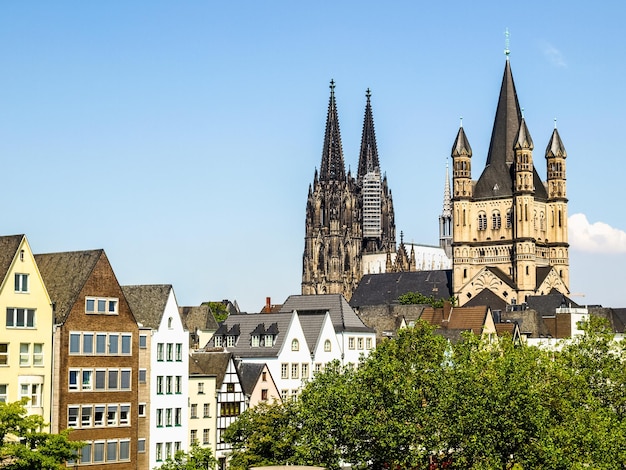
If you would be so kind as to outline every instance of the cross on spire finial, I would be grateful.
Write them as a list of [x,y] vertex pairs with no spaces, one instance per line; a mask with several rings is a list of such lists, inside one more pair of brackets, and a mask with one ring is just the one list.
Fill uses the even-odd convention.
[[369,102],[371,95],[371,93],[370,88],[368,87],[366,91],[366,97]]
[[554,129],[557,129],[557,119],[555,116],[554,121]]
[[505,33],[505,48],[504,52],[507,60],[509,60],[510,51],[509,47],[510,35],[508,28],[506,28]]
[[331,79],[330,84],[331,93],[333,93],[334,95],[335,83],[334,79]]
[[462,129],[463,125],[463,118],[464,117],[460,116],[460,126]]

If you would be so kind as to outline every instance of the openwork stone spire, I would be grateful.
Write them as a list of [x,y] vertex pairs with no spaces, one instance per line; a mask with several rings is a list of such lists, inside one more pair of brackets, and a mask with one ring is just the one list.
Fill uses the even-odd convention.
[[320,172],[320,181],[344,181],[346,177],[345,170],[339,125],[338,115],[334,91],[335,87],[335,82],[331,79],[330,86],[331,90],[327,118]]

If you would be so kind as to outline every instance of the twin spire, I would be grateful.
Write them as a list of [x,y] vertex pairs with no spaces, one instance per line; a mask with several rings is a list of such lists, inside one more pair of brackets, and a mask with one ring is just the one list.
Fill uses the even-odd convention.
[[[320,181],[345,181],[346,175],[341,140],[337,108],[335,96],[335,82],[331,79],[330,86],[330,96],[320,172]],[[379,162],[371,103],[371,93],[368,87],[366,94],[366,105],[357,175],[359,182],[366,173],[379,169]]]

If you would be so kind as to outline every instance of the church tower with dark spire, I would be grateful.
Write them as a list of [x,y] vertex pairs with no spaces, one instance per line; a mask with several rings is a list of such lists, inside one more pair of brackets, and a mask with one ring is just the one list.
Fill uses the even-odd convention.
[[505,67],[485,166],[478,180],[471,180],[471,148],[461,125],[452,149],[453,171],[453,196],[452,201],[453,223],[453,289],[460,306],[470,302],[473,297],[485,290],[511,304],[524,302],[527,296],[547,294],[554,289],[565,294],[569,294],[569,271],[567,229],[567,200],[565,196],[565,151],[558,132],[554,130],[546,151],[548,167],[547,182],[541,181],[533,160],[534,144],[519,104],[510,64],[507,46]]
[[332,80],[320,170],[315,172],[313,184],[309,188],[307,203],[305,227],[305,247],[303,257],[302,295],[342,293],[349,301],[363,274],[361,263],[363,254],[395,251],[395,226],[392,196],[386,178],[381,175],[371,104],[371,95],[368,89],[360,153],[356,178],[345,171],[334,85]]

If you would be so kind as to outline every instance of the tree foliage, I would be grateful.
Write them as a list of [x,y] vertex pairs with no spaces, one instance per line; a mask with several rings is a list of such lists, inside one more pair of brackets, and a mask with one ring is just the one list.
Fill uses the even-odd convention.
[[8,470],[53,470],[65,468],[65,462],[76,457],[77,451],[83,446],[83,442],[77,442],[69,440],[69,429],[57,434],[44,433],[40,431],[45,425],[42,417],[37,415],[27,415],[26,405],[28,400],[23,398],[21,401],[9,403],[0,403],[0,468]]
[[217,462],[212,453],[211,448],[201,447],[195,442],[188,453],[183,451],[178,451],[173,457],[169,457],[161,466],[157,467],[160,470],[205,470],[215,468]]
[[419,292],[409,292],[398,297],[398,302],[403,305],[416,304],[425,305],[429,305],[436,308],[440,308],[444,306],[444,302],[450,302],[452,306],[456,305],[456,297],[452,296],[447,299],[437,298],[433,295],[427,296]]
[[403,329],[396,339],[383,341],[357,368],[333,363],[307,383],[297,401],[263,406],[249,410],[227,432],[226,439],[234,443],[233,461],[242,469],[252,465],[285,464],[321,465],[334,470],[347,461],[355,468],[417,469],[421,468],[482,469],[540,468],[558,470],[585,468],[608,469],[626,467],[626,370],[624,344],[614,341],[604,325],[594,319],[585,326],[586,334],[570,341],[559,351],[516,345],[507,337],[493,344],[469,334],[453,347],[429,325],[419,322],[415,327]]

